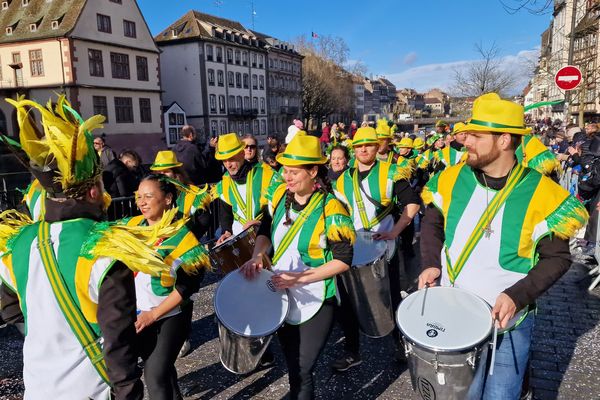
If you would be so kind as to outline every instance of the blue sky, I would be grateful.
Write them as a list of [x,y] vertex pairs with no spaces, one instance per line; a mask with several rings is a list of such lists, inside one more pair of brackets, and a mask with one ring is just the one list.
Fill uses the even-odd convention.
[[[397,0],[346,1],[320,0],[288,1],[254,0],[254,29],[285,40],[292,40],[300,35],[310,35],[311,31],[321,35],[330,35],[343,37],[350,49],[349,61],[359,60],[366,64],[371,74],[385,76],[399,87],[413,87],[420,90],[436,87],[448,88],[452,84],[453,69],[462,68],[477,57],[474,48],[475,43],[480,42],[486,45],[496,42],[501,51],[503,66],[523,77],[531,68],[531,60],[535,60],[541,33],[547,28],[552,14],[533,15],[524,10],[511,15],[504,10],[500,0],[441,0],[419,1]],[[252,2],[247,0],[176,0],[168,2],[153,0],[137,0],[154,35],[191,9],[236,20],[252,30]],[[515,4],[519,0],[503,0],[508,4]]]

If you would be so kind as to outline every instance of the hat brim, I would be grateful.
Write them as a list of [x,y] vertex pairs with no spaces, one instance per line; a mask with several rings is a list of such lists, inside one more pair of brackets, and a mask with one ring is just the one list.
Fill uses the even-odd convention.
[[469,122],[457,133],[467,132],[471,131],[484,132],[503,133],[507,133],[519,135],[527,135],[531,133],[532,129],[524,127],[524,128],[505,126],[497,126],[482,125]]
[[351,144],[352,148],[364,145],[379,145],[379,142],[375,140],[369,139],[361,139],[363,140],[353,141]]
[[215,159],[221,161],[223,161],[231,158],[238,154],[244,150],[244,146],[242,146],[238,148],[240,149],[234,149],[224,153],[215,152]]
[[174,168],[183,166],[183,163],[179,162],[180,163],[166,164],[153,164],[150,166],[150,170],[155,171],[159,171],[168,170]]
[[319,165],[327,163],[327,157],[323,156],[318,158],[313,157],[297,156],[283,153],[279,153],[276,157],[276,161],[280,164],[286,166],[299,166],[304,165],[319,164]]

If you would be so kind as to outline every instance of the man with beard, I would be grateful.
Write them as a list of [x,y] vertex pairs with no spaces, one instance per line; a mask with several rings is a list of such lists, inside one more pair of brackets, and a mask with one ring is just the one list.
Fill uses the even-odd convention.
[[437,161],[437,164],[440,169],[446,168],[454,165],[464,160],[466,154],[464,148],[465,135],[464,128],[466,124],[459,122],[454,125],[453,133],[446,138],[451,139],[448,144],[444,143],[444,146],[435,152],[434,156]]
[[549,178],[518,163],[514,154],[523,136],[530,133],[530,129],[525,127],[523,106],[502,99],[496,93],[488,93],[475,100],[472,117],[463,129],[466,133],[465,146],[468,153],[467,161],[448,168],[431,179],[423,190],[423,202],[428,205],[422,225],[421,248],[423,270],[419,278],[419,288],[436,284],[440,277],[442,286],[452,286],[470,291],[485,300],[492,308],[492,318],[499,329],[493,375],[487,376],[481,367],[470,389],[469,398],[502,399],[518,399],[529,355],[534,322],[535,300],[558,280],[570,267],[569,238],[586,223],[588,216],[582,204]]
[[222,161],[226,171],[222,179],[214,188],[212,194],[213,199],[217,199],[221,202],[219,210],[219,219],[221,226],[222,234],[217,242],[218,245],[231,236],[236,235],[251,226],[259,224],[262,217],[262,209],[266,204],[264,193],[274,177],[280,177],[269,166],[261,162],[250,162],[245,160],[245,144],[239,138],[235,132],[219,136],[215,158]]

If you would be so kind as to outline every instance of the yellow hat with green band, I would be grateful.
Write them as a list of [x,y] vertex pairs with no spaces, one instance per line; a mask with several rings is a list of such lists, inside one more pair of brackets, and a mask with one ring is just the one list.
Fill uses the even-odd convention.
[[170,169],[182,166],[184,164],[177,160],[176,154],[172,151],[168,150],[158,152],[153,163],[150,167],[150,170],[155,171],[161,171]]
[[521,135],[526,135],[531,132],[531,128],[526,128],[524,120],[524,107],[511,101],[501,99],[499,95],[495,93],[488,93],[479,97],[474,101],[473,108],[472,118],[467,121],[463,131],[473,131],[488,132],[507,133]]
[[304,134],[305,135],[296,135],[290,142],[283,153],[279,153],[276,157],[278,163],[285,166],[297,166],[315,164],[325,164],[327,161],[327,157],[322,154],[320,141],[317,137]]
[[466,127],[465,123],[462,122],[458,122],[454,124],[452,134],[454,134],[454,135],[465,131],[465,127]]
[[352,147],[357,147],[357,146],[373,144],[378,144],[378,140],[377,136],[378,136],[375,129],[371,127],[360,127],[356,132],[352,141]]
[[403,148],[413,148],[413,140],[407,137],[407,138],[402,138],[398,145],[398,147]]
[[215,156],[216,159],[221,161],[226,160],[230,158],[243,151],[245,147],[244,143],[240,139],[236,133],[230,133],[223,135],[219,136]]
[[425,142],[422,138],[418,137],[414,139],[413,143],[413,147],[418,150],[422,149],[424,147],[425,143]]
[[379,119],[377,122],[376,132],[377,136],[377,138],[382,140],[385,139],[390,139],[392,138],[391,129],[387,122],[387,120],[383,119]]

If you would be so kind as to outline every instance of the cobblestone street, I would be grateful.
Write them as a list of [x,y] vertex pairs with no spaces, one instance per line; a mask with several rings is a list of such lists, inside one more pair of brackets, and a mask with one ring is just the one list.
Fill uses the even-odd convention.
[[[575,263],[570,270],[540,301],[532,357],[533,371],[531,381],[537,399],[596,399],[600,397],[600,360],[597,356],[600,350],[600,287],[589,293],[588,267]],[[195,308],[191,354],[177,361],[181,387],[187,399],[282,399],[287,392],[287,376],[277,340],[273,340],[276,357],[276,366],[244,376],[237,376],[226,371],[219,362],[217,331],[212,303],[217,276],[210,274],[197,297]],[[324,399],[417,399],[411,387],[408,371],[394,360],[395,348],[391,338],[372,339],[362,338],[363,364],[343,374],[333,374],[329,366],[331,362],[342,354],[343,346],[340,331],[336,328],[316,369],[317,397]],[[0,400],[21,399],[23,387],[20,379],[22,342],[12,328],[2,328],[0,333]]]

